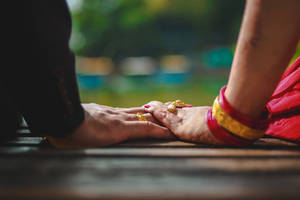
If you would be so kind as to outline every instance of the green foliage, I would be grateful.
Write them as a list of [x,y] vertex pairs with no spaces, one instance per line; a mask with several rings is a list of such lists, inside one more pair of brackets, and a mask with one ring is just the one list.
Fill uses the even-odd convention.
[[235,41],[243,9],[244,1],[228,0],[225,1],[219,0],[121,0],[84,0],[79,9],[72,11],[73,21],[73,33],[71,41],[72,47],[78,55],[87,56],[109,56],[116,60],[129,56],[158,56],[171,53],[189,53],[207,46],[216,44],[227,45]]
[[300,55],[300,44],[298,44],[298,46],[294,55],[292,59],[291,60],[290,64],[292,64]]
[[155,100],[165,102],[180,99],[187,103],[191,104],[195,106],[206,105],[211,105],[214,99],[218,93],[221,87],[225,85],[228,79],[224,78],[215,78],[207,77],[200,80],[195,80],[191,82],[179,85],[171,86],[160,86],[156,87],[146,88],[142,91],[138,91],[134,90],[125,92],[118,92],[116,88],[107,88],[97,89],[91,90],[81,89],[80,93],[82,102],[88,103],[89,102],[95,102],[99,104],[112,106],[123,107],[134,107],[143,105],[148,102]]

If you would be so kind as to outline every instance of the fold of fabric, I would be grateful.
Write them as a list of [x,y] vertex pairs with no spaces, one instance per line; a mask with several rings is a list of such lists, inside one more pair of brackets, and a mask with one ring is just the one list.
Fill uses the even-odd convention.
[[270,100],[266,106],[270,114],[270,123],[268,128],[264,134],[279,138],[300,142],[300,57],[298,57],[294,63],[285,71]]

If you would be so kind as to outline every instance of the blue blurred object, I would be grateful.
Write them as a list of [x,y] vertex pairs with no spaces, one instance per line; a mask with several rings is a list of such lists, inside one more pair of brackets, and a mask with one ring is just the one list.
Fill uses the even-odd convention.
[[191,71],[191,63],[189,58],[183,55],[168,55],[162,57],[160,63],[160,69],[158,73],[156,74],[154,78],[155,82],[159,83],[172,84],[179,84],[187,82],[190,77]]
[[155,82],[157,83],[174,84],[179,84],[184,83],[188,81],[190,76],[190,73],[168,73],[161,71],[161,72],[155,75],[154,78]]
[[149,88],[153,87],[152,82],[152,78],[151,78],[155,73],[157,69],[156,64],[156,62],[153,58],[149,57],[128,57],[123,60],[120,65],[121,77],[119,77],[118,83],[117,87],[113,87],[116,89],[123,92],[130,91],[144,91],[149,89]]
[[103,75],[87,75],[77,74],[77,78],[79,85],[80,88],[87,89],[93,89],[98,88],[104,85],[105,81],[107,78],[107,76]]
[[83,89],[93,89],[101,87],[103,87],[107,79],[110,75],[114,69],[114,67],[113,63],[111,59],[107,57],[77,57],[76,60],[76,64],[77,78],[79,83],[79,87]]
[[232,63],[233,57],[233,53],[229,48],[223,47],[221,48],[215,48],[206,52],[202,53],[201,59],[204,66],[210,68],[219,68],[230,67]]

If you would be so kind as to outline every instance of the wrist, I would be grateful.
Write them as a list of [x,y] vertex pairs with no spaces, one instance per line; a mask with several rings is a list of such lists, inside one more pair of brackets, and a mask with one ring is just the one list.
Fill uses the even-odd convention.
[[80,123],[76,129],[64,137],[62,138],[55,137],[49,136],[46,137],[47,141],[53,146],[57,148],[65,149],[70,148],[78,148],[80,147],[79,140],[76,139],[78,136],[87,131],[87,126],[86,113],[84,110],[84,118],[82,122]]
[[267,125],[267,120],[262,118],[258,119],[251,118],[236,110],[234,108],[228,101],[225,96],[226,86],[221,89],[219,96],[215,100],[212,108],[207,113],[207,117],[206,122],[208,127],[211,132],[218,140],[222,141],[227,144],[237,146],[243,146],[248,145],[252,143],[256,140],[263,136],[265,130]]
[[83,120],[74,131],[67,136],[69,138],[73,136],[74,135],[80,134],[87,131],[90,126],[88,126],[88,122],[87,118],[90,117],[87,115],[89,115],[84,109],[84,118]]
[[226,145],[226,143],[222,140],[218,139],[211,131],[209,127],[206,125],[207,129],[207,131],[205,132],[207,140],[207,143],[211,145]]
[[246,89],[235,87],[237,88],[233,88],[228,86],[226,89],[225,93],[225,97],[229,103],[234,109],[238,111],[242,114],[251,118],[259,118],[261,115],[263,111],[265,104],[266,103],[258,103],[254,102],[253,98],[247,95],[252,92],[248,92],[244,90]]

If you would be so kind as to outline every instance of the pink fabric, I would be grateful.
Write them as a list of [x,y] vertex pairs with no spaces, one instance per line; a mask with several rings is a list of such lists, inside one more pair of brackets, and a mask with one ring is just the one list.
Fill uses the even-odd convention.
[[276,137],[295,141],[300,142],[300,57],[298,57],[294,63],[289,67],[283,75],[270,100],[267,104],[267,108],[270,114],[270,124],[265,134]]

